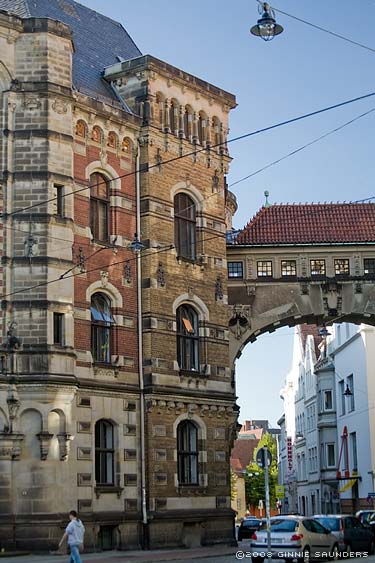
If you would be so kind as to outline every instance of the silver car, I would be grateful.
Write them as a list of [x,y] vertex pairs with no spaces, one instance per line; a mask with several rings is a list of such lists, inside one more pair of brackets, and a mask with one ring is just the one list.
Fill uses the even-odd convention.
[[283,559],[288,563],[295,559],[300,563],[307,563],[311,558],[328,559],[337,559],[339,553],[337,539],[332,533],[318,522],[310,518],[298,516],[282,516],[272,518],[270,527],[271,537],[271,548],[270,553],[267,548],[267,530],[263,527],[258,531],[253,534],[250,544],[252,563],[263,563],[265,558],[271,558]]

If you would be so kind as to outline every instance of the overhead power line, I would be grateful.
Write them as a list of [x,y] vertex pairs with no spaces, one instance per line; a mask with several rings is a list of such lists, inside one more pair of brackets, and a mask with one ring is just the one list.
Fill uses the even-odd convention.
[[[375,91],[370,93],[353,98],[316,110],[258,129],[213,145],[210,148],[206,147],[194,150],[182,155],[168,159],[168,160],[148,166],[146,170],[140,169],[106,180],[109,182],[131,176],[137,173],[145,174],[152,169],[167,165],[188,157],[194,156],[200,153],[241,140],[291,124],[350,104],[375,96]],[[58,198],[54,197],[14,211],[5,216],[9,216],[22,213],[29,210],[56,200]],[[84,187],[62,195],[64,198],[87,190],[95,185],[88,185]],[[97,182],[95,186],[106,183],[104,182]]]
[[292,151],[257,170],[248,175],[241,178],[233,183],[229,184],[229,187],[232,187],[254,176],[255,176],[269,168],[298,153],[307,148],[329,136],[341,130],[347,126],[355,122],[363,117],[368,115],[375,111],[375,108],[373,108],[363,113],[350,120],[339,126],[333,129]]

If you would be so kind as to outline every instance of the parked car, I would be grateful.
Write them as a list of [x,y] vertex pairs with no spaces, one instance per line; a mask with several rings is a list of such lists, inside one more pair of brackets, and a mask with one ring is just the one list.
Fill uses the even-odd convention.
[[245,517],[242,521],[239,527],[238,534],[238,541],[241,541],[246,538],[250,539],[255,531],[259,529],[261,525],[261,520],[254,517]]
[[[283,559],[288,563],[295,559],[301,563],[306,563],[312,558],[326,559],[331,558],[337,559],[338,555],[338,542],[336,537],[326,528],[317,521],[313,519],[299,516],[279,516],[271,519],[271,557],[279,559]],[[250,546],[251,556],[253,563],[263,563],[264,559],[268,557],[267,540],[267,530],[262,528],[253,534]]]
[[361,510],[357,512],[356,512],[355,516],[359,519],[362,524],[366,524],[371,522],[370,521],[374,519],[375,515],[375,511],[373,510]]
[[338,543],[340,552],[365,552],[372,554],[374,550],[374,537],[371,530],[363,525],[356,517],[349,515],[343,515],[314,515],[314,519],[321,523],[324,527],[329,529],[336,536]]

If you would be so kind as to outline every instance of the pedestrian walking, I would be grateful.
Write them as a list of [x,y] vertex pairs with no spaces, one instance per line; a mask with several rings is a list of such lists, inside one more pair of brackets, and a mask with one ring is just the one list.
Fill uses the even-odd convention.
[[83,551],[83,546],[85,529],[75,510],[70,510],[69,515],[70,523],[66,526],[65,532],[59,544],[59,549],[66,538],[70,551],[70,559],[69,563],[82,563],[80,555],[80,552]]

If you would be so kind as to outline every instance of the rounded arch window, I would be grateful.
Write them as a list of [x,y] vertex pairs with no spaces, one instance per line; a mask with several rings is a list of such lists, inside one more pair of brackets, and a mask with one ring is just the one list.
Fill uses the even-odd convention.
[[204,145],[207,139],[206,129],[207,123],[207,118],[204,112],[199,112],[198,125],[198,140],[200,145]]
[[110,421],[102,419],[96,422],[95,427],[95,479],[97,485],[115,485],[114,474],[114,426]]
[[170,102],[169,113],[170,130],[172,134],[176,134],[178,129],[178,104],[175,99]]
[[178,425],[177,432],[177,453],[178,479],[179,485],[199,485],[198,464],[198,428],[194,423],[188,420],[184,420]]
[[78,120],[76,124],[76,128],[75,130],[76,136],[83,138],[86,138],[87,134],[87,128],[86,123],[82,120]]
[[94,362],[101,363],[111,363],[111,329],[114,324],[114,319],[111,310],[111,302],[108,296],[102,293],[95,293],[91,299],[91,351]]
[[108,242],[109,236],[109,209],[110,205],[109,190],[109,180],[103,175],[97,172],[90,176],[90,227],[94,240],[104,242]]
[[182,305],[177,309],[176,316],[177,338],[177,357],[180,370],[193,371],[199,372],[199,318],[195,309],[188,305]]
[[178,256],[189,259],[194,260],[196,259],[196,207],[195,203],[191,197],[184,193],[178,193],[174,199],[174,214],[175,236],[175,244]]

